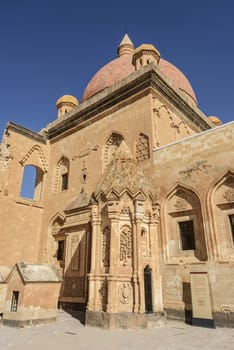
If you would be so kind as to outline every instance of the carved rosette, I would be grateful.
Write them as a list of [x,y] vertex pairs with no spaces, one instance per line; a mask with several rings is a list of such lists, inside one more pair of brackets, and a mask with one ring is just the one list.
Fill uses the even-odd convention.
[[226,190],[223,196],[226,200],[228,202],[234,202],[234,188],[230,188]]
[[119,285],[118,293],[120,302],[124,304],[128,304],[130,301],[132,293],[132,287],[130,283],[126,283],[126,282]]
[[181,210],[185,210],[188,206],[188,204],[186,200],[182,198],[178,198],[175,204],[175,208],[180,211]]

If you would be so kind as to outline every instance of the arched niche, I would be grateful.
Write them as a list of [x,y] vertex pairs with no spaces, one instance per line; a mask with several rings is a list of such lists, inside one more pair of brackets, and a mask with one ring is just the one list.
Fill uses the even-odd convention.
[[108,137],[108,138],[104,146],[103,151],[103,171],[104,171],[109,163],[110,163],[114,156],[116,151],[124,139],[122,135],[118,133],[114,132]]
[[166,249],[168,258],[178,262],[182,259],[185,258],[192,262],[197,260],[202,261],[207,260],[207,252],[203,220],[200,201],[197,195],[191,190],[181,186],[177,186],[168,196],[165,205],[165,227],[164,229]]
[[54,183],[54,192],[56,193],[68,190],[69,180],[69,170],[70,166],[68,158],[67,158],[64,156],[62,156],[58,162],[56,166],[55,180]]
[[49,262],[53,263],[58,267],[62,266],[60,262],[63,262],[65,258],[65,234],[61,232],[65,219],[65,216],[61,213],[56,213],[51,219],[48,226],[47,248],[47,255],[46,260]]
[[217,181],[212,191],[211,196],[211,208],[212,212],[213,232],[215,236],[217,244],[221,257],[234,257],[234,173],[228,172]]

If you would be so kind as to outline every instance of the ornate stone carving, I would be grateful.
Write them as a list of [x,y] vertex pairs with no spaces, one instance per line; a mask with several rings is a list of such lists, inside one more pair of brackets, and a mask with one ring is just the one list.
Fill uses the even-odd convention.
[[198,161],[194,164],[193,164],[188,168],[185,170],[179,172],[179,174],[188,176],[190,178],[193,173],[197,174],[201,173],[201,172],[206,170],[212,166],[205,160],[203,161]]
[[188,205],[187,201],[183,198],[179,198],[176,200],[175,207],[178,211],[185,210],[188,206]]
[[141,231],[141,251],[143,256],[145,257],[150,255],[149,252],[149,238],[148,231],[144,228],[142,228]]
[[159,203],[155,203],[152,208],[153,210],[153,219],[157,221],[161,220],[160,219],[160,207]]
[[149,140],[148,136],[145,135],[141,133],[138,138],[136,145],[136,160],[139,162],[149,158],[150,157],[149,148]]
[[130,226],[126,225],[122,228],[120,236],[120,260],[124,266],[128,265],[132,256],[132,230]]
[[103,157],[103,169],[105,169],[112,159],[117,149],[120,145],[123,139],[123,138],[120,134],[114,133],[109,137],[109,138],[106,143],[104,150]]
[[86,157],[91,154],[91,151],[97,151],[99,147],[99,145],[96,145],[91,148],[87,148],[83,150],[82,150],[77,154],[73,155],[72,158],[73,161],[78,158],[81,158]]
[[106,226],[103,231],[102,234],[102,261],[103,265],[105,268],[109,268],[110,260],[110,228],[107,226]]
[[59,181],[60,175],[64,174],[65,173],[69,173],[69,161],[66,157],[62,157],[58,162],[56,168],[55,178],[54,183],[54,191],[55,193],[58,192],[59,188]]
[[223,196],[227,201],[228,202],[234,202],[234,188],[230,188],[226,190]]
[[118,293],[120,302],[124,304],[128,304],[130,301],[131,296],[132,292],[132,288],[130,283],[127,283],[125,282],[119,285]]
[[39,158],[41,165],[43,171],[46,172],[48,171],[48,165],[46,159],[42,150],[40,146],[38,145],[34,145],[25,155],[22,159],[21,158],[20,164],[24,166],[28,159],[29,159],[33,152],[35,152],[35,151],[39,153]]
[[129,216],[131,212],[130,207],[127,205],[125,205],[121,210],[121,215],[125,216]]

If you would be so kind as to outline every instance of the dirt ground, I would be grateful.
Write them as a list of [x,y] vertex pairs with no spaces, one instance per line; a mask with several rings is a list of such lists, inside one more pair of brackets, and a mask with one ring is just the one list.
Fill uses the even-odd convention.
[[17,329],[4,326],[0,326],[0,350],[10,349],[15,350],[71,350],[75,349],[80,350],[118,350],[138,350],[146,348],[156,350],[184,350],[195,349],[206,350],[210,349],[215,350],[234,350],[234,329],[222,328],[210,329],[190,326],[180,322],[172,321],[168,321],[166,325],[156,328],[141,330],[108,330],[83,326],[79,321],[63,311],[59,311],[57,324],[43,325]]

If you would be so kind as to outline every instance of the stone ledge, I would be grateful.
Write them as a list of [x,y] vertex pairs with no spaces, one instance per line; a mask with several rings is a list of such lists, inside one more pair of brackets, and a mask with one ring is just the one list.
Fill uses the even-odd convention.
[[20,328],[26,327],[34,325],[43,324],[54,323],[58,320],[57,319],[56,317],[43,319],[38,319],[20,320],[16,320],[4,319],[4,316],[3,318],[3,325],[11,327],[15,327]]
[[222,327],[233,328],[234,328],[234,312],[214,312],[213,315],[215,322],[216,326]]
[[158,312],[149,314],[131,313],[123,312],[110,314],[102,311],[86,311],[85,325],[97,327],[116,329],[135,329],[153,328],[161,326],[166,323],[166,318],[164,312]]

